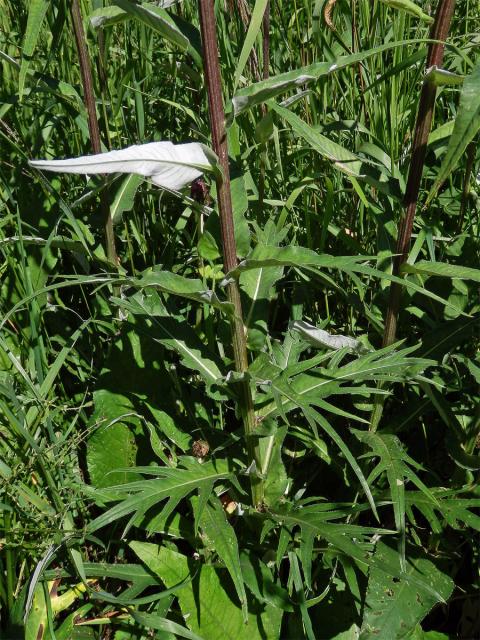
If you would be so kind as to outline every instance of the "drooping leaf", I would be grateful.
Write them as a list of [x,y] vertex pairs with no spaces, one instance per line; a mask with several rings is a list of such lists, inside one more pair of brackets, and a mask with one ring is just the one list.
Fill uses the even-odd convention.
[[212,171],[212,153],[204,145],[197,143],[175,144],[166,141],[131,146],[117,151],[110,151],[105,153],[62,160],[32,160],[28,163],[37,169],[62,173],[89,174],[131,173],[150,178],[154,184],[160,187],[176,191],[186,186],[205,172]]
[[299,246],[280,247],[257,244],[247,258],[241,261],[236,268],[229,273],[229,277],[239,277],[240,274],[249,270],[264,267],[290,266],[308,270],[314,273],[318,270],[330,269],[343,271],[353,278],[355,274],[362,274],[390,282],[395,282],[409,290],[430,298],[458,311],[456,307],[433,292],[412,282],[406,278],[400,278],[374,268],[365,263],[370,257],[361,255],[351,256],[336,256],[325,254],[319,254],[309,249]]
[[365,60],[375,55],[397,47],[402,47],[420,42],[416,40],[411,40],[386,44],[366,51],[337,58],[335,62],[323,61],[291,71],[274,76],[239,90],[231,100],[234,117],[261,103],[269,100],[281,94],[303,86],[324,76],[330,75],[336,71]]
[[[230,188],[232,203],[235,239],[237,255],[240,257],[246,256],[250,250],[251,235],[249,225],[246,216],[249,206],[248,198],[244,175],[237,164],[230,160]],[[202,257],[207,260],[214,260],[221,256],[221,233],[219,216],[217,211],[212,211],[207,218],[201,235],[199,239],[198,248]],[[211,193],[213,198],[217,200],[217,192],[216,183],[211,184]]]
[[[284,269],[280,267],[266,269],[262,268],[246,271],[240,275],[239,282],[241,288],[247,297],[245,304],[245,325],[247,329],[248,344],[250,348],[260,351],[265,343],[267,335],[267,324],[269,304],[274,295],[274,284],[282,277]],[[273,220],[269,220],[264,229],[256,228],[258,242],[270,245],[278,245],[284,237],[286,230],[278,231]]]
[[231,182],[230,187],[232,202],[235,238],[237,254],[240,257],[247,255],[250,249],[250,229],[245,214],[247,213],[249,205],[244,175],[233,167],[230,174]]
[[425,22],[429,23],[433,23],[433,18],[424,12],[420,6],[411,0],[381,0],[384,4],[391,8],[403,11]]
[[369,477],[370,482],[385,471],[389,485],[396,526],[400,536],[400,562],[402,570],[406,570],[405,545],[405,538],[406,534],[405,525],[405,482],[409,480],[418,487],[427,498],[434,504],[438,504],[434,495],[425,485],[411,468],[419,469],[420,467],[406,452],[396,435],[361,431],[353,429],[352,431],[359,440],[367,444],[373,450],[367,457],[378,457],[379,461]]
[[263,465],[261,472],[264,477],[264,503],[268,506],[273,506],[283,497],[288,486],[288,478],[282,458],[282,447],[287,431],[287,427],[278,427],[273,435],[259,439],[259,443]]
[[123,22],[129,19],[129,14],[118,6],[108,6],[95,9],[89,16],[89,20],[93,29],[99,29],[108,27],[118,23]]
[[[132,18],[134,15],[117,6],[113,5],[99,8],[94,10],[89,16],[90,23],[93,29],[99,29],[108,27]],[[143,4],[156,9],[160,8],[165,9],[174,4],[179,0],[160,0],[155,6],[150,3],[143,3]]]
[[276,377],[272,384],[282,398],[277,402],[269,397],[268,392],[259,402],[258,414],[265,419],[279,415],[279,410],[287,413],[293,409],[298,401],[300,405],[309,405],[323,407],[322,403],[324,399],[344,393],[350,394],[369,395],[379,392],[375,388],[366,386],[367,381],[400,381],[411,376],[413,371],[421,371],[435,363],[431,360],[410,357],[412,347],[395,351],[395,346],[364,354],[342,366],[316,366],[315,361],[311,366],[298,370],[294,364]]
[[469,280],[480,283],[480,269],[478,269],[440,262],[420,261],[414,264],[406,264],[402,267],[402,271],[408,273],[415,273],[424,275],[442,277],[454,279],[462,279]]
[[361,157],[349,151],[340,145],[315,130],[298,116],[289,110],[277,105],[272,105],[272,109],[291,125],[295,133],[303,138],[314,150],[334,163],[338,169],[349,176],[357,178],[365,178],[365,173],[364,162]]
[[358,353],[364,351],[365,347],[360,341],[348,336],[337,335],[333,335],[324,330],[318,328],[304,321],[295,321],[292,326],[292,330],[298,331],[302,337],[315,346],[335,350],[343,348],[347,348],[352,351]]
[[426,200],[426,205],[428,205],[452,171],[457,165],[469,143],[472,141],[480,128],[480,63],[477,64],[471,73],[465,79],[463,85],[458,112],[456,117],[453,131],[449,141],[448,147],[437,176]]
[[144,272],[140,278],[125,278],[122,282],[141,290],[149,288],[155,289],[166,293],[196,301],[205,304],[209,304],[221,310],[230,315],[233,313],[233,305],[229,302],[220,300],[214,291],[206,290],[204,284],[201,280],[188,278],[162,269],[158,267],[154,267]]
[[136,4],[127,0],[114,0],[114,4],[121,8],[125,12],[159,33],[163,37],[180,48],[180,50],[188,52],[194,59],[197,63],[201,61],[200,44],[200,40],[198,32],[191,24],[187,23],[177,16],[171,15],[163,8],[151,3]]
[[290,124],[295,134],[305,140],[313,150],[332,162],[333,166],[348,176],[358,191],[360,188],[356,180],[364,181],[381,191],[399,200],[402,196],[399,179],[391,174],[389,169],[385,169],[382,165],[370,159],[366,159],[350,151],[319,132],[294,113],[278,105],[272,103],[271,108]]
[[138,293],[127,299],[113,298],[114,302],[122,309],[133,314],[147,318],[151,321],[152,327],[149,333],[152,339],[173,350],[179,354],[185,366],[199,373],[208,385],[215,384],[223,375],[222,370],[223,366],[220,360],[212,353],[206,347],[199,338],[194,330],[185,320],[170,316],[158,297],[157,292],[138,292]]
[[[438,602],[445,602],[452,593],[454,585],[452,580],[418,549],[409,550],[406,572],[399,575],[394,567],[398,563],[396,551],[381,541],[376,546],[373,563],[370,569],[360,640],[399,640],[408,638],[418,624]],[[388,574],[390,568],[392,573]]]
[[45,640],[48,621],[47,612],[47,604],[45,596],[45,592],[43,583],[39,582],[35,589],[32,604],[26,621],[25,634],[25,640]]
[[240,561],[238,543],[233,527],[229,524],[224,510],[218,499],[210,499],[205,505],[199,518],[199,524],[205,537],[205,542],[207,546],[211,545],[213,549],[218,555],[225,565],[233,581],[238,596],[240,601],[245,622],[248,622],[248,615],[247,600]]
[[433,84],[438,87],[441,86],[455,86],[463,84],[464,80],[464,76],[445,70],[434,65],[428,69],[425,75],[425,80]]

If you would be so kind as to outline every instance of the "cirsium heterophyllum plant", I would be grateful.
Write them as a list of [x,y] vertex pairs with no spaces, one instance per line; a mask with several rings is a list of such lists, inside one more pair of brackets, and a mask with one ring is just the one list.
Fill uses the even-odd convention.
[[[476,488],[478,416],[476,209],[477,154],[462,166],[461,148],[476,136],[477,70],[473,36],[479,23],[470,3],[458,0],[444,61],[427,75],[437,88],[435,120],[426,153],[420,197],[430,208],[416,211],[412,249],[401,272],[389,273],[410,165],[410,149],[435,7],[420,2],[324,3],[214,2],[118,2],[81,6],[92,82],[84,87],[68,13],[54,3],[35,2],[3,17],[10,36],[3,54],[2,156],[13,166],[24,156],[48,159],[14,174],[2,161],[0,177],[5,213],[0,247],[4,268],[0,391],[2,439],[0,517],[6,543],[0,561],[0,604],[6,636],[119,638],[174,637],[199,638],[432,638],[431,632],[475,636],[469,612],[474,603],[478,521]],[[383,318],[391,283],[402,290],[398,343],[382,346]],[[120,264],[110,259],[103,240],[106,222],[111,222]],[[372,405],[385,397],[383,417],[375,432],[368,430]],[[106,153],[91,147],[89,124],[96,119]],[[18,69],[12,44],[19,35],[25,55]],[[54,41],[62,50],[59,56],[47,55]],[[35,169],[59,171],[48,180]],[[88,174],[88,181],[61,172]]]

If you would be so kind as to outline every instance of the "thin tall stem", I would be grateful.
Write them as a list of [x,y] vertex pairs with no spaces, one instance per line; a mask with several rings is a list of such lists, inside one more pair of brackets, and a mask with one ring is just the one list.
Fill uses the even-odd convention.
[[[225,119],[222,92],[222,83],[219,63],[214,5],[214,0],[200,0],[199,5],[204,67],[207,90],[213,148],[219,159],[222,176],[217,178],[217,196],[221,229],[224,269],[227,273],[236,267],[238,263],[236,247],[230,185],[230,179]],[[240,374],[248,370],[248,363],[245,328],[238,282],[234,281],[227,285],[228,298],[234,305],[235,315],[231,327],[235,367]],[[261,471],[261,457],[258,439],[254,435],[256,424],[252,395],[248,380],[239,383],[239,403],[244,427],[249,465],[254,464],[256,471]],[[263,501],[263,481],[255,472],[251,476],[251,484],[253,505],[261,507]]]
[[[72,0],[71,9],[71,14],[81,73],[84,95],[84,101],[88,116],[88,122],[89,132],[92,149],[95,154],[101,153],[101,141],[99,127],[96,112],[96,108],[90,57],[88,53],[79,2],[79,0]],[[106,245],[106,251],[108,259],[113,265],[118,265],[118,258],[116,250],[113,223],[110,214],[107,193],[104,191],[101,192],[101,205]]]
[[[430,132],[436,96],[436,87],[434,83],[426,79],[422,87],[418,110],[411,158],[404,202],[405,211],[399,224],[397,239],[396,255],[393,262],[393,275],[398,277],[401,273],[401,269],[407,260],[410,248],[410,244],[426,154],[428,138]],[[443,64],[444,48],[444,43],[448,35],[455,6],[456,0],[439,0],[435,17],[430,33],[430,39],[437,41],[430,45],[427,60],[427,70],[435,65],[439,67]],[[385,347],[395,343],[402,288],[401,284],[392,282],[390,286],[388,307],[386,312],[383,345]],[[375,432],[379,424],[382,415],[385,396],[377,395],[371,417],[370,424],[370,431]]]
[[263,79],[268,79],[269,75],[270,55],[270,1],[266,4],[265,12],[263,17],[262,26],[262,34],[263,64]]
[[[400,222],[397,239],[396,255],[393,265],[393,275],[398,276],[408,257],[413,226],[425,159],[428,139],[430,133],[437,88],[433,82],[426,80],[423,85],[419,104],[409,172],[404,201],[405,211]],[[448,35],[454,10],[456,0],[440,0],[430,34],[432,40],[440,41],[430,45],[427,61],[427,70],[433,66],[441,66],[443,62],[444,50],[444,43]],[[386,315],[383,345],[387,346],[395,342],[402,286],[397,283],[391,283],[389,301]]]
[[[262,42],[263,64],[263,71],[262,75],[264,80],[269,79],[270,55],[270,0],[266,6],[262,22]],[[260,147],[259,168],[259,185],[258,189],[259,195],[258,199],[260,216],[263,211],[265,193],[265,180],[266,168],[267,142],[263,142]],[[265,103],[261,104],[262,117],[265,117],[267,113],[267,107]]]

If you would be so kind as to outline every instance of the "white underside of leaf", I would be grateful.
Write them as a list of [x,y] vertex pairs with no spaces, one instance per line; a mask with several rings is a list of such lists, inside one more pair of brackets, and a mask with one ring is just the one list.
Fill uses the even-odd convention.
[[293,323],[292,328],[300,333],[302,337],[318,347],[324,347],[336,350],[346,347],[355,351],[361,348],[361,343],[352,337],[339,335],[333,335],[324,330],[318,328],[304,321],[298,321]]
[[211,170],[212,165],[206,154],[203,146],[199,143],[190,143],[175,145],[168,141],[162,141],[130,146],[124,149],[100,154],[62,160],[33,160],[28,163],[37,169],[64,173],[87,174],[130,173],[150,178],[154,184],[160,187],[177,191],[187,185],[207,171]]

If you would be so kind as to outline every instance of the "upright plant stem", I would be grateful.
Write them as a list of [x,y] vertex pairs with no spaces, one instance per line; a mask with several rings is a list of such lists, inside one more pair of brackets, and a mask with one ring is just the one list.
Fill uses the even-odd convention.
[[[400,222],[397,239],[396,255],[393,265],[393,275],[398,276],[408,257],[412,232],[426,153],[428,138],[430,131],[436,95],[436,87],[434,83],[428,80],[423,83],[418,110],[414,140],[404,203],[405,211]],[[430,45],[427,61],[427,69],[435,65],[439,67],[443,64],[444,48],[444,42],[448,35],[456,0],[440,0],[430,34],[431,39],[441,41]],[[393,282],[390,287],[389,301],[386,315],[383,345],[387,346],[395,342],[402,286]]]
[[270,52],[270,1],[266,4],[265,12],[263,17],[262,26],[262,34],[263,64],[263,79],[269,79]]
[[[223,104],[221,76],[219,63],[214,5],[214,0],[200,0],[199,5],[204,67],[207,90],[213,148],[219,159],[222,176],[217,178],[217,192],[225,272],[227,273],[236,267],[238,263],[234,230],[234,225],[230,186],[230,179],[224,108]],[[235,316],[231,326],[235,368],[240,373],[247,372],[248,366],[246,339],[241,300],[238,284],[235,280],[227,286],[228,299],[234,304]],[[253,463],[257,471],[262,469],[259,443],[254,435],[256,423],[252,395],[248,380],[239,383],[240,396],[239,400],[246,441],[249,466]],[[263,480],[254,473],[251,476],[252,501],[255,506],[261,506],[263,502]]]
[[[85,40],[85,36],[79,2],[79,0],[72,0],[71,7],[71,14],[79,60],[81,74],[84,94],[84,100],[88,116],[88,121],[89,133],[93,152],[96,154],[101,153],[101,141],[99,127],[96,113],[95,98],[93,88],[93,81],[91,67],[91,63]],[[103,220],[106,245],[106,251],[108,259],[114,265],[118,265],[118,258],[116,250],[113,223],[110,214],[108,201],[106,191],[101,191],[101,205]]]
[[[422,87],[418,110],[411,158],[404,202],[405,209],[399,225],[397,238],[396,255],[393,262],[393,275],[398,277],[401,273],[401,269],[407,260],[410,248],[411,238],[421,182],[426,154],[428,138],[430,132],[436,96],[436,85],[431,81],[425,80]],[[431,43],[427,59],[427,70],[433,66],[442,67],[444,52],[444,43],[448,35],[455,6],[456,0],[439,0],[435,17],[430,33],[430,38],[439,42]],[[395,343],[402,287],[399,283],[392,282],[390,286],[388,307],[386,312],[383,345],[385,347]],[[375,433],[381,418],[385,396],[381,395],[376,399],[370,422],[370,430]]]
[[[263,71],[262,75],[264,80],[269,79],[270,53],[270,0],[266,6],[262,24],[262,42],[263,64]],[[265,178],[266,168],[267,142],[262,142],[260,149],[259,184],[259,195],[258,199],[259,205],[259,212],[262,213],[264,204],[265,192]],[[261,108],[263,117],[265,117],[267,113],[267,107],[265,103],[262,103]]]

